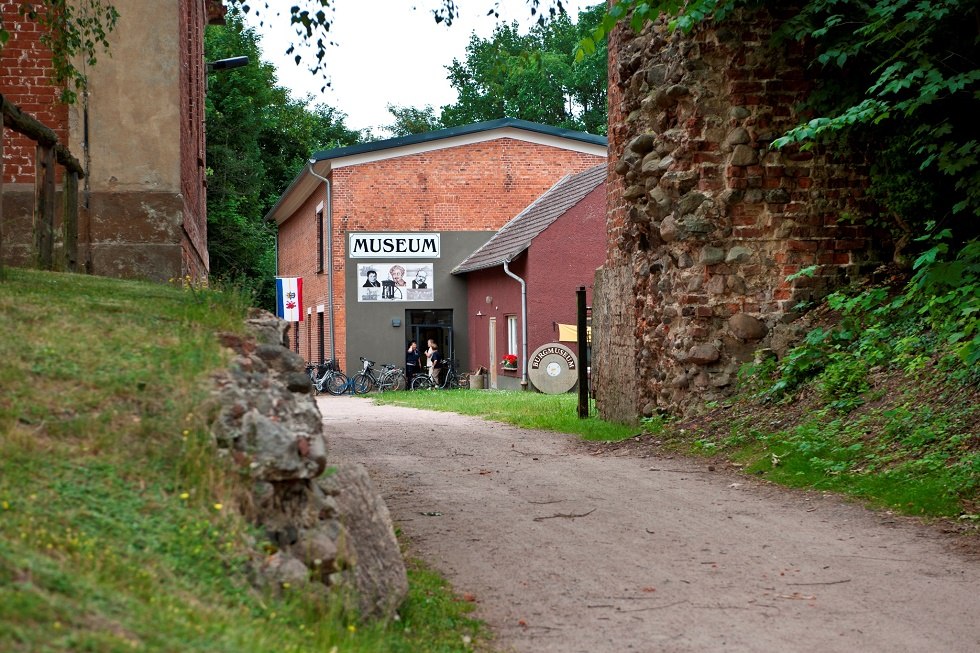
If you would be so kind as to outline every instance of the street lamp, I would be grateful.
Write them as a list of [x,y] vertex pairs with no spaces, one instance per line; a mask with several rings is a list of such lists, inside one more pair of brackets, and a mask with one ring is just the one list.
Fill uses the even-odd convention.
[[249,56],[238,56],[219,60],[212,62],[206,62],[207,72],[211,72],[225,70],[242,67],[249,64]]

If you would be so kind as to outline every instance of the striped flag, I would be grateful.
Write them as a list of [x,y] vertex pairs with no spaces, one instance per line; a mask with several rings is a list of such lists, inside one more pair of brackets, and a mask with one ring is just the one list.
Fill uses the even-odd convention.
[[302,277],[278,277],[276,281],[276,302],[277,306],[276,313],[278,317],[290,322],[303,321]]

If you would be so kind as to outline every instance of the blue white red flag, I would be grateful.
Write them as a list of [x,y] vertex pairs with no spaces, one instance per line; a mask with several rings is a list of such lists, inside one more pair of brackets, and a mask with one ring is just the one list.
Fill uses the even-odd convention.
[[289,322],[303,321],[302,278],[296,277],[281,277],[276,279],[276,292],[277,316]]

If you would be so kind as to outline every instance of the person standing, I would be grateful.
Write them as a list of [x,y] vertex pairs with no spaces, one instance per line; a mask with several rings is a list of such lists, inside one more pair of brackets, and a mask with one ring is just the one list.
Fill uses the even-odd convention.
[[407,377],[406,389],[410,388],[412,379],[421,372],[421,354],[418,349],[418,345],[416,341],[412,340],[408,347],[406,355],[406,379]]
[[424,354],[426,359],[425,362],[426,370],[427,374],[431,377],[431,357],[435,343],[435,341],[431,338],[427,340],[427,348]]
[[429,375],[435,385],[439,385],[439,373],[442,367],[442,359],[439,351],[438,346],[435,342],[430,340],[430,353],[428,357],[429,359]]

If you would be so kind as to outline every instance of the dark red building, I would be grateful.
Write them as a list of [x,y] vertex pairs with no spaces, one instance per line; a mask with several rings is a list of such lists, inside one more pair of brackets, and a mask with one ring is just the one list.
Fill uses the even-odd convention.
[[[499,230],[487,243],[475,251],[453,270],[453,274],[466,276],[470,341],[465,368],[471,370],[483,367],[489,369],[489,385],[493,388],[518,388],[525,373],[525,356],[541,345],[559,341],[559,324],[576,324],[576,289],[585,286],[589,303],[594,274],[605,258],[606,237],[605,218],[605,191],[606,165],[602,164],[562,179]],[[508,369],[501,363],[507,353],[517,356],[516,369]],[[522,315],[522,284],[526,291],[526,316]],[[566,341],[565,345],[577,354],[575,343]],[[526,350],[524,339],[526,318]]]

